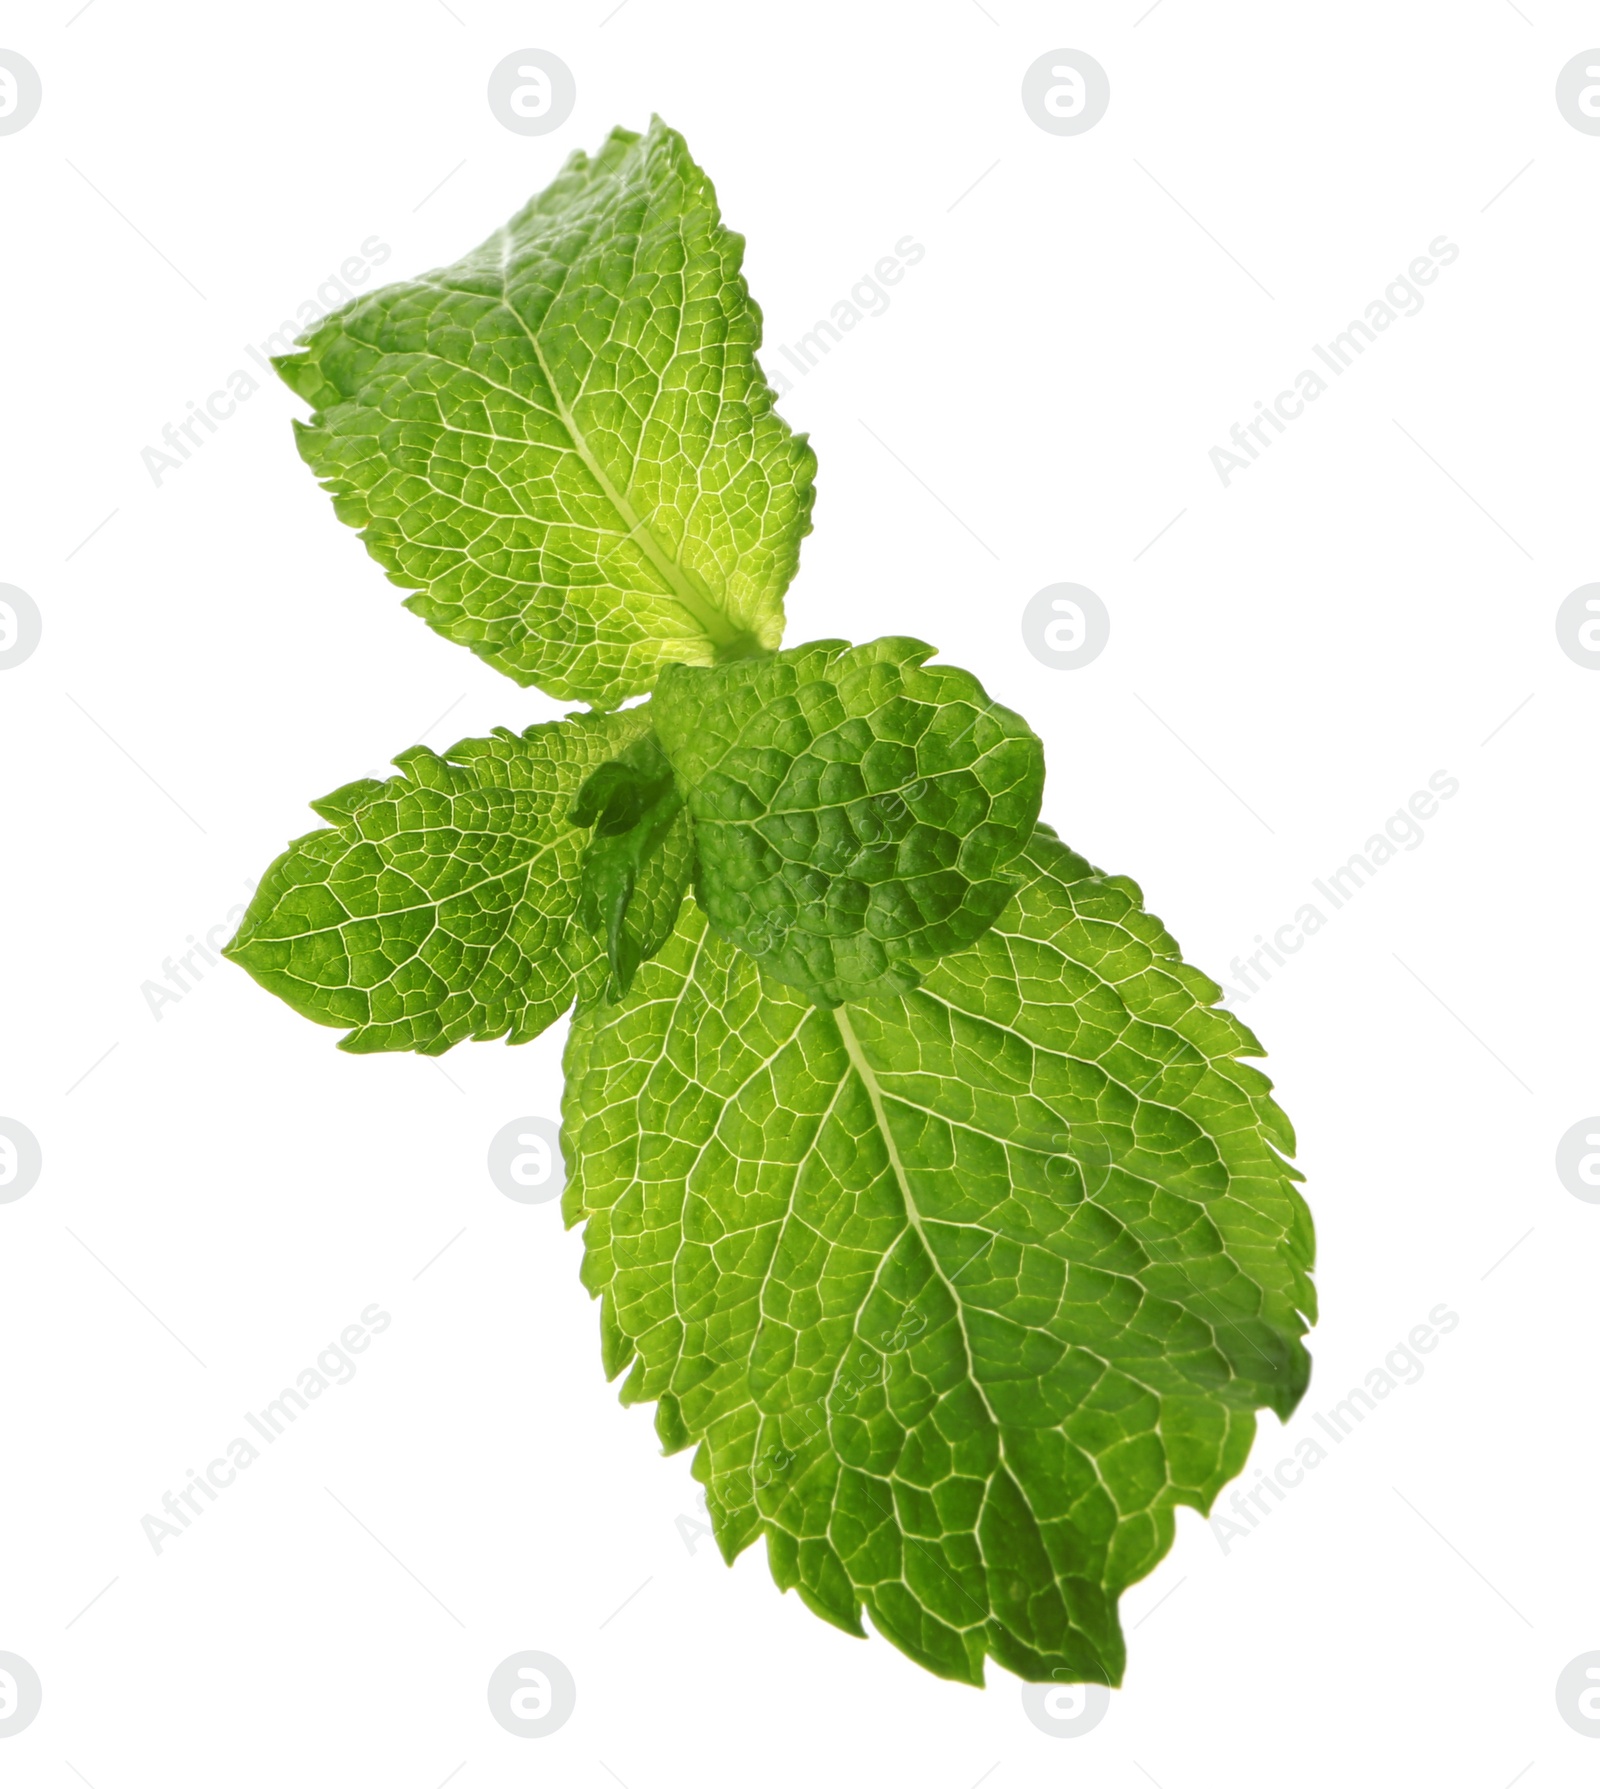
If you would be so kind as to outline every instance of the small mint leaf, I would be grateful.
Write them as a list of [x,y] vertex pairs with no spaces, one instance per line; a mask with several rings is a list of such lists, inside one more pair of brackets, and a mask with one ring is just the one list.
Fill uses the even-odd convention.
[[815,455],[782,421],[756,359],[762,321],[740,271],[743,240],[722,225],[712,185],[677,133],[656,119],[644,136],[616,129],[595,158],[577,152],[555,181],[480,247],[453,265],[365,295],[321,321],[276,368],[315,413],[296,429],[302,455],[415,613],[520,683],[608,708],[649,689],[668,662],[710,664],[780,644],[784,596],[810,525]]
[[692,832],[671,768],[653,734],[647,734],[629,746],[620,759],[606,763],[593,772],[581,790],[571,816],[574,826],[594,828],[594,836],[584,853],[580,881],[579,917],[602,936],[610,969],[606,996],[614,1002],[627,992],[639,964],[655,954],[670,935],[690,879],[693,860]]
[[765,972],[825,1005],[912,988],[925,968],[972,943],[992,924],[1018,884],[1009,868],[1027,844],[1038,816],[1044,781],[1043,747],[1021,717],[990,700],[974,676],[953,666],[925,663],[935,649],[914,639],[886,638],[861,646],[822,640],[760,660],[709,669],[671,667],[652,704],[654,722],[695,820],[698,894],[717,932],[755,957]]
[[323,1024],[350,1028],[340,1047],[355,1052],[410,1050],[436,1055],[465,1038],[528,1041],[568,1010],[581,992],[600,984],[600,948],[577,916],[585,835],[568,817],[590,772],[628,747],[649,724],[640,709],[610,715],[584,715],[459,743],[441,756],[420,745],[395,758],[402,774],[383,782],[363,778],[312,804],[334,826],[299,838],[269,867],[226,954],[300,1014]]

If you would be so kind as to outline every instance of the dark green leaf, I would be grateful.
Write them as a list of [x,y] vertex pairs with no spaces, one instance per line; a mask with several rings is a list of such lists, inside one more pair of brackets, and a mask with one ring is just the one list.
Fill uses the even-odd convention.
[[768,973],[826,1004],[915,987],[920,970],[974,941],[994,920],[1017,885],[1009,867],[1026,845],[1039,813],[1044,777],[1042,747],[1021,717],[991,701],[975,678],[954,666],[924,664],[935,649],[911,639],[887,638],[862,646],[823,640],[761,660],[706,670],[675,666],[666,673],[651,709],[695,822],[698,894],[717,932],[751,953]]
[[692,832],[670,766],[653,734],[644,734],[617,759],[599,767],[584,784],[571,817],[574,825],[594,828],[595,835],[584,854],[581,876],[580,918],[603,937],[610,970],[606,996],[615,1001],[626,992],[640,963],[656,953],[671,933],[693,868]]

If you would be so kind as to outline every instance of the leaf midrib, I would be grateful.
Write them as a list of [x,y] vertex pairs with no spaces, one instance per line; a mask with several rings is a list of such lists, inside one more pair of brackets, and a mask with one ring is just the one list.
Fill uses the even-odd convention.
[[950,1296],[965,1353],[968,1376],[995,1427],[997,1438],[1001,1436],[1001,1425],[976,1371],[975,1357],[966,1325],[964,1306],[951,1278],[946,1274],[928,1236],[887,1116],[882,1088],[849,1019],[846,1007],[840,1004],[831,1014],[849,1059],[868,1096],[906,1212],[908,1222],[928,1257],[929,1265]]
[[560,393],[537,337],[506,298],[506,308],[516,317],[526,333],[557,416],[570,439],[575,451],[625,525],[627,538],[634,539],[668,585],[673,599],[692,617],[716,648],[732,646],[742,638],[742,632],[721,609],[708,601],[694,587],[687,572],[665,548],[643,517],[637,514],[625,494],[616,488]]

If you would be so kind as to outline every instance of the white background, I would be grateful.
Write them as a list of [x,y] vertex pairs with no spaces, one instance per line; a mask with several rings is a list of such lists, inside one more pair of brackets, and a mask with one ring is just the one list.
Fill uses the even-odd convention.
[[[1594,1474],[1599,1214],[1557,1181],[1556,1141],[1600,1105],[1593,1036],[1596,707],[1600,681],[1557,650],[1555,607],[1595,570],[1599,145],[1556,111],[1556,72],[1600,36],[1595,9],[1572,0],[1312,4],[999,0],[761,8],[655,0],[519,7],[478,0],[245,8],[56,0],[6,6],[0,36],[43,76],[39,117],[0,144],[4,396],[1,573],[43,611],[41,649],[0,679],[0,1109],[42,1140],[40,1183],[0,1213],[0,1645],[38,1668],[44,1712],[0,1751],[8,1786],[704,1784],[1143,1785],[1593,1783],[1600,1750],[1557,1716],[1557,1672],[1600,1641]],[[597,1319],[556,1204],[514,1205],[486,1176],[487,1140],[511,1118],[557,1114],[561,1040],[354,1059],[227,966],[153,1017],[141,986],[226,916],[323,794],[401,750],[557,713],[410,617],[293,451],[293,396],[271,381],[157,487],[139,455],[227,376],[374,233],[398,277],[455,259],[616,122],[642,127],[659,110],[714,178],[775,346],[798,338],[908,233],[926,258],[782,403],[820,455],[816,524],[789,600],[790,639],[918,632],[1029,717],[1048,744],[1047,819],[1097,863],[1135,876],[1194,961],[1221,978],[1440,769],[1461,791],[1261,992],[1240,1003],[1298,1131],[1325,1301],[1311,1389],[1287,1436],[1266,1416],[1251,1467],[1271,1465],[1441,1301],[1461,1322],[1405,1385],[1230,1553],[1186,1510],[1171,1557],[1125,1599],[1131,1665],[1104,1723],[1078,1740],[1039,1732],[1003,1671],[980,1693],[926,1676],[881,1639],[848,1639],[775,1591],[759,1547],[729,1572],[700,1534],[688,1455],[660,1459],[648,1408],[623,1411],[600,1374]],[[139,1523],[374,1300],[393,1315],[349,1384],[333,1389],[158,1558]],[[1442,233],[1460,259],[1229,489],[1206,456]],[[1058,579],[1091,585],[1112,612],[1110,649],[1083,671],[1047,671],[1022,646],[1023,603]],[[486,108],[487,71],[522,46],[556,51],[577,75],[577,109],[551,137],[512,136]],[[576,1715],[537,1743],[503,1733],[484,1701],[490,1670],[525,1647],[557,1654],[577,1678]],[[1086,49],[1110,72],[1110,111],[1087,135],[1047,136],[1022,111],[1022,71],[1061,46]]]

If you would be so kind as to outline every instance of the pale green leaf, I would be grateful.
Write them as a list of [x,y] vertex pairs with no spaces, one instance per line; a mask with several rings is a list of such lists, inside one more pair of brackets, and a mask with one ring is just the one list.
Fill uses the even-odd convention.
[[773,411],[774,396],[755,361],[762,323],[740,270],[743,239],[722,226],[713,187],[678,135],[656,119],[646,135],[616,129],[596,157],[576,153],[556,180],[483,245],[452,266],[363,296],[322,321],[277,368],[315,413],[298,431],[302,454],[417,614],[521,683],[608,708],[651,687],[666,663],[709,664],[780,644],[784,599],[810,519],[815,456]]
[[[607,715],[587,714],[459,743],[442,756],[420,745],[394,760],[403,774],[383,782],[365,778],[312,805],[335,825],[297,839],[267,870],[227,954],[298,1012],[323,1024],[351,1028],[340,1047],[353,1051],[412,1050],[434,1055],[467,1038],[527,1041],[567,1011],[580,991],[597,991],[604,981],[602,945],[578,916],[581,858],[591,835],[570,820],[575,799],[589,775],[648,731],[642,709]],[[657,860],[641,869],[640,908],[651,913],[660,936],[670,929],[686,879],[686,846],[671,866]]]

